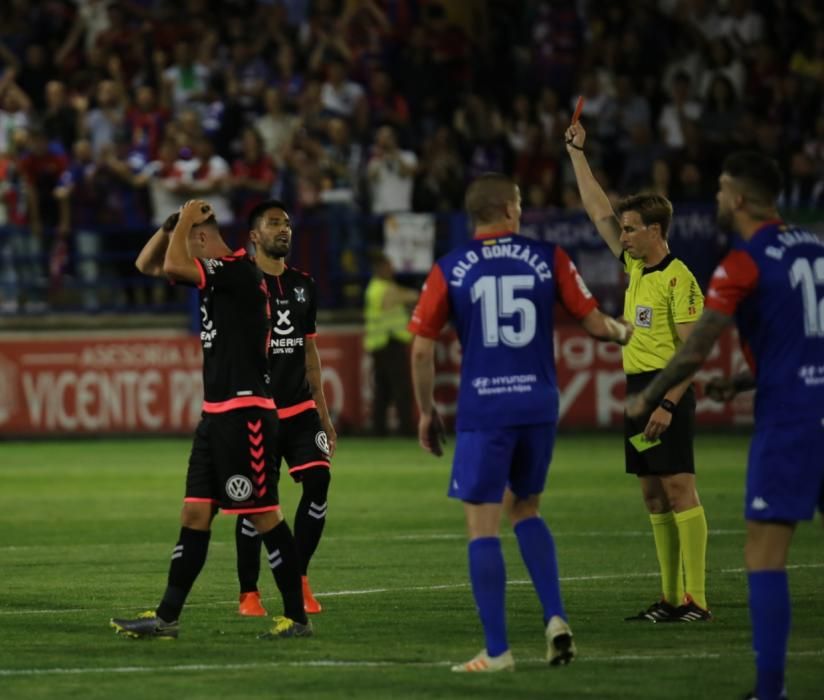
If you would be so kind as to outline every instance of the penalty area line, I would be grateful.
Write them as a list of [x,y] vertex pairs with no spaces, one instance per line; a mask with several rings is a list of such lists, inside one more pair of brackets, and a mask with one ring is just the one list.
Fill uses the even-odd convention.
[[[388,587],[321,592],[314,593],[319,598],[330,597],[340,597],[421,591],[457,590],[468,588],[469,582],[419,586]],[[660,572],[636,572],[638,573],[600,574],[560,577],[561,582],[579,582],[609,580],[621,580],[658,577]],[[111,606],[106,608],[100,607],[56,609],[34,609],[0,610],[0,616],[19,615],[34,615],[87,612],[98,610],[111,610]],[[186,608],[207,608],[237,604],[236,599],[187,604]],[[824,568],[824,563],[787,565],[787,570]],[[507,585],[518,586],[533,585],[530,580],[509,580]],[[719,571],[723,574],[739,574],[746,571],[742,568],[726,568]],[[141,607],[148,609],[153,605],[148,604]]]
[[[305,661],[236,663],[232,664],[189,664],[144,666],[54,668],[0,669],[0,677],[22,677],[67,675],[169,673],[239,670],[291,668],[431,668],[447,667],[458,662],[412,661],[324,660],[309,660]],[[677,660],[703,660],[750,656],[752,652],[743,650],[723,653],[634,654],[630,655],[597,655],[577,657],[575,663],[596,663],[609,664],[627,662]],[[824,649],[788,653],[788,657],[815,657],[824,656]],[[535,666],[547,665],[543,658],[517,659],[520,664]]]

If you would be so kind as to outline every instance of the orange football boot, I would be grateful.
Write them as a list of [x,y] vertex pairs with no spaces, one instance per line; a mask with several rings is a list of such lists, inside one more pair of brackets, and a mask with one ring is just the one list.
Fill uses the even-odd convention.
[[311,589],[307,576],[301,576],[304,605],[304,609],[307,614],[319,614],[322,610],[322,606],[315,598]]
[[240,594],[238,613],[243,616],[251,616],[260,617],[267,616],[267,612],[261,602],[260,592],[256,591],[255,591]]

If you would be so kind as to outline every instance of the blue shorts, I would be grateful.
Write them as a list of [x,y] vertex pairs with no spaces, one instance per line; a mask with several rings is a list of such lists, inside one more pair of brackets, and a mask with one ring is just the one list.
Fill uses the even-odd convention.
[[811,519],[820,500],[824,489],[824,426],[821,421],[811,422],[804,422],[765,426],[757,426],[750,448],[747,478],[745,516],[747,520],[762,521],[776,520],[792,522]]
[[458,431],[448,495],[452,498],[479,503],[501,503],[507,486],[521,499],[543,492],[554,447],[556,428],[555,422],[535,425],[513,426],[499,429]]

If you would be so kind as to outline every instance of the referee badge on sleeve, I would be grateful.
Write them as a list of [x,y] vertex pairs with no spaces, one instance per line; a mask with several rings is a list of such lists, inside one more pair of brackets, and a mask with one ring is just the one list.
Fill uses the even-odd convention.
[[651,328],[652,316],[653,311],[651,307],[644,306],[636,306],[635,322],[635,326],[638,327]]

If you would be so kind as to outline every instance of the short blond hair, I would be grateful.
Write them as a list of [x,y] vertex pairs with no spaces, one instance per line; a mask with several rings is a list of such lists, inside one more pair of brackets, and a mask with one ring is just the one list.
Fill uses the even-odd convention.
[[474,180],[467,189],[464,202],[465,209],[474,225],[484,225],[505,219],[507,204],[516,202],[517,196],[516,184],[510,177],[499,173],[485,173]]

